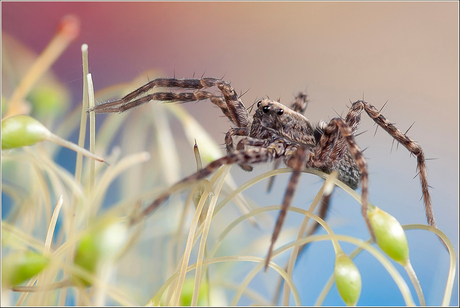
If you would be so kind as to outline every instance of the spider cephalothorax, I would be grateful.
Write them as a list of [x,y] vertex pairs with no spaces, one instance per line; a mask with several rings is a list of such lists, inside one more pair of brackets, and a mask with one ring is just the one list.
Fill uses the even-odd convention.
[[[362,188],[362,213],[371,236],[375,239],[375,235],[367,215],[368,197],[368,173],[366,161],[354,138],[360,122],[362,110],[366,112],[374,121],[417,157],[417,165],[419,172],[428,223],[436,228],[428,187],[424,155],[421,147],[393,125],[372,105],[364,101],[360,100],[353,103],[344,119],[340,117],[334,118],[328,122],[321,122],[315,127],[302,115],[307,105],[307,95],[299,92],[290,108],[270,99],[261,99],[256,104],[257,108],[251,118],[243,103],[229,83],[217,78],[183,79],[168,78],[160,78],[153,80],[119,100],[98,105],[89,111],[100,113],[122,112],[153,100],[172,102],[183,102],[209,100],[221,109],[224,114],[236,127],[230,129],[225,136],[227,155],[212,162],[204,168],[180,181],[176,185],[195,182],[204,178],[225,164],[239,164],[244,170],[251,171],[253,164],[275,161],[277,165],[282,158],[286,165],[293,169],[283,201],[282,207],[274,230],[265,265],[267,269],[273,246],[280,232],[288,207],[291,203],[302,168],[313,168],[329,173],[336,169],[341,180],[355,190],[361,181]],[[142,213],[131,220],[131,224],[137,223],[153,211],[170,196],[166,191],[144,209]],[[155,87],[179,88],[190,91],[174,92],[160,92],[144,95],[148,91]],[[220,91],[220,95],[203,90],[216,86]],[[238,135],[239,139],[235,149],[234,143]]]

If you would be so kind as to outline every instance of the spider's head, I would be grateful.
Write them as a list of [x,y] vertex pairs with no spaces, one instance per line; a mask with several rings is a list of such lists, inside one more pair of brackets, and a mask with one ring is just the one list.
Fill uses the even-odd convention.
[[278,102],[267,99],[262,99],[257,102],[257,109],[255,113],[254,117],[260,119],[263,125],[267,127],[274,128],[276,127],[276,123],[278,123],[284,119],[283,115],[285,115],[286,107]]
[[300,139],[295,135],[304,136],[313,134],[313,128],[308,119],[299,113],[294,111],[280,103],[279,102],[267,99],[261,99],[256,103],[257,109],[253,117],[254,119],[253,125],[259,125],[263,128],[267,128],[275,131],[284,136],[290,136],[290,139],[295,140]]

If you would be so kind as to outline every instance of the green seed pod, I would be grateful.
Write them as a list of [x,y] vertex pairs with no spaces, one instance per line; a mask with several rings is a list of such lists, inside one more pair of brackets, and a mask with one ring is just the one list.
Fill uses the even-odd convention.
[[[96,227],[93,231],[83,235],[77,246],[74,260],[74,264],[79,266],[89,272],[95,275],[97,274],[97,270],[100,262],[111,262],[118,254],[123,246],[126,239],[126,230],[125,226],[119,223],[112,223],[112,224]],[[79,277],[77,274],[72,277],[76,284],[81,285],[90,286],[92,283],[83,277]]]
[[350,258],[342,252],[336,255],[336,259],[334,272],[334,276],[337,288],[341,296],[345,303],[349,306],[355,306],[359,299],[362,285],[361,281],[361,277],[359,271]]
[[54,116],[62,114],[66,110],[68,109],[68,94],[66,89],[59,85],[51,84],[53,85],[48,85],[34,88],[29,94],[28,97],[32,104],[33,108],[34,115],[41,119],[45,116],[55,115]]
[[[98,240],[96,235],[90,233],[83,236],[80,241],[77,247],[74,259],[74,264],[77,265],[91,273],[95,273],[97,268],[98,262],[100,258],[100,251],[98,247]],[[92,283],[86,279],[76,275],[72,277],[77,284],[82,284],[85,286],[90,286]]]
[[28,251],[26,252],[19,252],[13,253],[9,255],[2,259],[2,285],[6,287],[13,287],[31,278],[39,273],[47,266],[49,262],[48,258],[42,255],[32,251]]
[[404,266],[406,265],[409,260],[409,248],[404,230],[400,224],[395,218],[377,207],[368,208],[368,215],[376,236],[378,246],[391,258]]
[[48,138],[50,134],[49,130],[38,121],[31,117],[26,115],[18,115],[16,116],[9,117],[2,120],[2,149],[8,149],[15,148],[32,145],[36,143],[44,140]]
[[59,137],[51,132],[42,124],[38,120],[26,115],[17,115],[6,118],[2,120],[2,150],[16,148],[33,145],[38,142],[45,140],[48,140],[82,154],[88,157],[99,161],[104,162],[104,159],[73,143]]
[[[190,306],[191,304],[195,282],[194,279],[186,279],[184,282],[179,305],[182,306]],[[206,305],[207,300],[208,288],[207,284],[203,282],[202,282],[200,286],[198,298],[198,304],[199,306]]]

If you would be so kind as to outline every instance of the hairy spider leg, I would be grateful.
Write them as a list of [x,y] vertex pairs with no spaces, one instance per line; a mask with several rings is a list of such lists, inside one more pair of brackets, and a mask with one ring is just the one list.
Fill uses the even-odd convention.
[[[227,118],[238,127],[230,129],[226,134],[225,139],[227,153],[234,152],[233,141],[233,136],[249,136],[249,115],[244,105],[237,95],[235,91],[229,83],[215,78],[187,79],[165,78],[158,78],[140,87],[119,100],[98,105],[88,111],[99,113],[120,113],[152,101],[175,102],[182,103],[209,99],[212,103],[219,107]],[[180,88],[188,90],[197,90],[194,92],[183,92],[179,93],[171,92],[159,92],[139,97],[155,87],[170,88]],[[201,90],[201,89],[213,87],[217,86],[223,96],[217,96],[210,92]],[[252,166],[240,164],[240,167],[246,171],[252,171]]]
[[[130,109],[147,103],[153,100],[177,102],[183,102],[198,101],[208,99],[220,108],[223,112],[233,123],[239,127],[247,127],[249,124],[249,115],[243,104],[230,84],[220,79],[214,78],[188,79],[164,78],[157,78],[140,87],[119,100],[104,103],[96,106],[88,111],[99,113],[112,113],[116,112],[120,113]],[[177,93],[172,93],[158,92],[140,97],[150,90],[157,87],[166,88],[178,88],[190,90],[196,90],[195,92]],[[222,92],[223,98],[202,90],[215,86]]]
[[321,169],[335,162],[339,162],[347,152],[347,145],[349,152],[352,156],[361,174],[361,182],[362,188],[361,195],[362,213],[369,231],[375,242],[375,234],[367,214],[368,202],[368,167],[363,154],[356,142],[354,138],[354,133],[351,127],[341,118],[333,118],[326,127],[323,134],[320,139],[320,146],[316,151],[313,159],[307,167],[311,167]]
[[272,254],[274,245],[279,235],[283,225],[287,212],[287,210],[291,204],[295,192],[298,184],[302,169],[304,168],[307,158],[307,150],[302,145],[293,150],[292,156],[288,154],[285,156],[286,164],[293,169],[283,200],[282,206],[278,216],[276,224],[273,232],[269,249],[267,256],[265,260],[265,266],[264,270],[267,271],[269,263],[271,259]]
[[419,173],[427,220],[429,225],[437,228],[432,207],[427,178],[427,174],[424,154],[422,149],[415,141],[408,137],[391,123],[372,105],[364,101],[360,101],[354,102],[351,108],[349,114],[353,114],[363,109],[364,109],[371,119],[372,119],[390,135],[405,147],[410,152],[417,157],[417,166]]
[[175,191],[184,185],[190,185],[206,177],[224,165],[233,164],[254,164],[258,163],[269,162],[278,157],[285,155],[286,147],[285,143],[282,141],[275,141],[267,146],[266,148],[256,148],[239,151],[235,151],[212,162],[202,169],[196,172],[173,185],[172,187],[159,196],[138,215],[132,218],[129,225],[133,225],[139,222],[150,214],[155,210]]

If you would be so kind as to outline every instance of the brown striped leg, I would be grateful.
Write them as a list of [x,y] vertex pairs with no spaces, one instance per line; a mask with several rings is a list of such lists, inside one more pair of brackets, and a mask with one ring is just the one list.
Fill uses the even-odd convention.
[[294,194],[297,187],[298,183],[301,173],[301,171],[304,166],[307,159],[307,150],[302,147],[298,147],[296,151],[293,152],[292,157],[286,156],[287,160],[286,164],[293,169],[283,200],[282,206],[274,229],[268,253],[265,262],[265,272],[268,268],[268,265],[270,261],[274,245],[278,237],[285,219],[287,212],[288,207],[291,205]]
[[[271,142],[267,139],[261,139],[253,138],[248,136],[244,136],[238,143],[236,149],[238,151],[243,151],[247,146],[262,147],[267,147],[270,143]],[[249,172],[253,170],[253,167],[247,164],[239,164],[240,167],[244,170]]]
[[308,98],[307,94],[303,92],[299,92],[299,93],[295,98],[293,102],[290,107],[293,111],[303,114],[307,107],[308,103]]
[[130,221],[130,225],[133,225],[139,222],[150,214],[160,206],[170,195],[173,192],[183,185],[189,185],[202,179],[203,179],[224,165],[231,164],[253,164],[272,161],[275,158],[285,154],[285,145],[282,141],[278,141],[269,145],[267,148],[257,148],[241,151],[237,151],[230,153],[223,157],[212,162],[204,168],[180,181],[174,185],[168,190],[162,194],[148,206],[137,216]]
[[242,128],[236,127],[238,128],[233,128],[229,129],[225,136],[225,141],[227,153],[230,153],[234,151],[235,149],[233,145],[233,136],[248,136],[249,134],[249,129],[247,128]]
[[[212,78],[189,79],[163,78],[159,78],[149,82],[135,90],[119,100],[108,102],[98,105],[93,108],[88,110],[97,113],[120,113],[132,108],[145,104],[152,100],[178,102],[188,102],[209,99],[220,108],[223,112],[233,123],[239,127],[247,127],[249,124],[249,115],[244,105],[230,84],[220,79]],[[151,89],[158,88],[180,88],[186,90],[196,90],[193,92],[171,93],[172,92],[159,92],[148,95],[142,96]],[[223,98],[202,90],[215,86],[222,92]]]
[[410,152],[417,157],[417,166],[419,173],[425,207],[427,220],[428,224],[436,228],[437,228],[432,207],[427,176],[424,154],[421,147],[414,141],[408,137],[391,123],[372,105],[364,101],[358,101],[353,104],[352,109],[356,109],[363,108],[370,117],[381,127],[406,148]]
[[[149,82],[128,94],[122,98],[116,101],[108,102],[98,105],[88,111],[93,111],[96,113],[103,113],[122,112],[126,110],[118,110],[121,106],[140,97],[151,89],[160,87],[175,88],[180,88],[192,90],[198,90],[214,86],[219,79],[212,78],[190,79],[162,78],[158,78]],[[146,101],[142,103],[149,102]]]
[[336,161],[341,159],[346,153],[346,145],[348,146],[348,150],[354,159],[361,174],[362,193],[361,191],[362,198],[361,202],[362,206],[362,214],[365,220],[368,230],[375,242],[375,234],[367,214],[368,202],[368,169],[366,161],[360,149],[354,139],[353,132],[349,125],[342,118],[334,118],[329,122],[322,135],[320,141],[321,148],[319,152],[315,153],[315,159],[312,166],[320,169],[326,165],[331,161]]
[[196,91],[194,92],[183,92],[179,93],[171,92],[158,92],[144,96],[140,98],[128,102],[124,102],[123,99],[113,102],[104,103],[96,106],[88,111],[93,111],[96,113],[121,113],[125,111],[142,105],[147,103],[151,101],[163,101],[183,103],[187,102],[204,100],[212,98],[215,95],[210,92],[204,91]]
[[[324,193],[322,199],[319,204],[318,208],[318,212],[317,216],[324,220],[325,220],[327,215],[330,203],[330,199],[333,191],[333,189],[328,193]],[[284,280],[282,276],[279,276],[275,290],[275,294],[272,303],[278,303],[279,298],[281,294],[281,287]],[[317,221],[313,221],[313,227],[308,230],[304,238],[306,238],[314,234],[320,225]],[[299,249],[297,253],[296,260],[300,254],[308,247],[308,244],[304,244],[300,246],[299,245]],[[288,262],[283,269],[287,272],[288,270]]]

